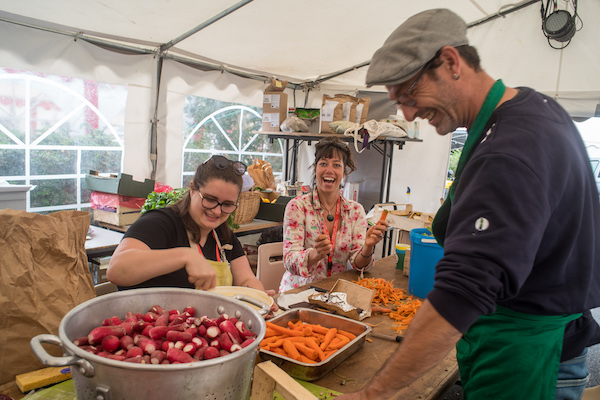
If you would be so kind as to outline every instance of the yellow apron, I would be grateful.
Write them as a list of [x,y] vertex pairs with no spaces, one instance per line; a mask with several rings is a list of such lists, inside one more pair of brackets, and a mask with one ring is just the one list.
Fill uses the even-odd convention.
[[[207,260],[216,273],[216,286],[233,286],[233,279],[229,263],[227,262],[227,258],[215,231],[213,229],[212,233],[214,238],[216,242],[216,255],[217,261],[210,260],[205,256]],[[199,243],[193,243],[190,237],[190,244],[192,248],[197,247],[199,252],[204,256],[201,247]]]

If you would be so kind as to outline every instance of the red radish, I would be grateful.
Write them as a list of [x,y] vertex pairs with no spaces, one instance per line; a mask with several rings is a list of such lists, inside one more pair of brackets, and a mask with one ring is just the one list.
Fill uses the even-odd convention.
[[142,332],[146,325],[145,321],[141,320],[138,320],[137,322],[133,324],[133,331],[136,332]]
[[229,352],[229,351],[222,349],[220,350],[219,351],[221,357],[226,356],[232,353]]
[[228,334],[233,342],[239,344],[243,341],[240,336],[240,333],[236,327],[229,320],[224,320],[219,326],[220,330]]
[[145,336],[150,337],[149,334],[150,330],[154,328],[154,326],[153,325],[148,323],[144,328],[141,333],[141,334]]
[[135,345],[132,337],[126,335],[120,338],[120,345],[122,349],[128,350]]
[[199,336],[206,336],[207,330],[207,328],[203,325],[197,325],[198,329],[197,334]]
[[127,312],[126,315],[126,320],[129,319],[133,319],[137,320],[136,315],[134,312]]
[[102,357],[114,360],[121,361],[125,360],[126,358],[127,357],[115,355],[111,353],[107,352],[100,352],[96,354]]
[[195,343],[191,342],[190,342],[186,344],[185,344],[181,351],[183,351],[188,354],[193,356],[197,350],[198,348],[198,347]]
[[164,341],[161,347],[162,350],[166,352],[169,349],[174,347],[174,342],[170,341]]
[[224,313],[220,315],[216,320],[217,325],[219,325],[224,321],[229,319],[229,318],[228,314]]
[[85,337],[81,337],[74,340],[73,343],[77,346],[81,346],[88,345],[89,343],[88,337],[86,335]]
[[144,314],[140,313],[136,313],[135,316],[137,320],[143,320]]
[[168,359],[166,359],[164,360],[159,364],[171,364],[169,360]]
[[117,336],[119,338],[125,335],[125,328],[120,326],[102,326],[93,329],[88,336],[88,340],[90,344],[99,344],[104,337],[111,335]]
[[151,354],[150,357],[150,363],[153,364],[158,364],[162,363],[162,361],[166,359],[166,352],[161,350],[157,350]]
[[107,319],[104,319],[101,325],[104,326],[111,326],[112,324],[112,322],[110,318],[105,318]]
[[197,347],[201,347],[208,346],[208,341],[203,337],[195,337],[190,341],[195,344],[196,344]]
[[125,328],[126,334],[127,335],[131,335],[133,332],[134,323],[130,322],[122,322],[122,323],[118,325],[121,326]]
[[170,315],[169,318],[169,325],[174,324],[172,325],[181,324],[187,319],[183,316],[178,314],[179,315]]
[[211,346],[205,350],[203,354],[203,358],[206,360],[215,358],[220,357],[220,354],[219,349]]
[[127,351],[125,357],[128,358],[139,357],[143,356],[143,351],[140,347],[136,346],[133,346]]
[[242,349],[241,345],[235,344],[233,344],[230,349],[230,353],[236,352],[237,351],[242,350]]
[[193,317],[195,316],[195,309],[193,307],[189,306],[183,309],[183,313],[186,313]]
[[83,350],[91,353],[96,354],[100,351],[99,350],[97,347],[89,345],[86,345],[79,347]]
[[208,344],[212,347],[214,347],[218,349],[219,351],[221,348],[221,347],[220,343],[218,339],[214,339]]
[[209,346],[205,346],[198,348],[196,352],[192,357],[200,361],[204,359],[203,356],[206,349],[208,349]]
[[255,340],[253,337],[252,339],[248,339],[244,341],[241,345],[242,348],[245,348],[246,347],[255,341]]
[[169,322],[169,314],[165,311],[159,316],[155,323],[155,326],[167,326]]
[[244,339],[255,338],[256,334],[250,330],[247,329],[242,321],[238,321],[235,325],[240,334],[241,338]]
[[144,364],[146,363],[143,357],[138,356],[138,357],[125,358],[123,361],[133,363],[137,363]]
[[151,307],[149,311],[150,312],[160,315],[164,310],[161,306],[157,305],[155,305]]
[[206,334],[207,338],[213,339],[218,337],[221,333],[221,330],[216,326],[211,326],[207,328],[207,332]]
[[159,318],[159,314],[152,312],[148,312],[144,315],[143,320],[146,322],[154,322]]
[[224,332],[218,337],[218,341],[220,345],[221,349],[223,349],[227,351],[230,351],[230,349],[233,345],[234,344],[229,336],[230,335]]
[[167,356],[168,360],[172,363],[176,362],[185,363],[194,362],[195,360],[193,357],[179,349],[174,348],[167,350]]
[[111,325],[119,325],[123,322],[119,317],[115,316],[114,315],[111,319]]
[[156,344],[153,339],[147,338],[143,338],[143,337],[138,340],[138,345],[146,354],[150,354],[156,350]]
[[171,330],[166,333],[166,339],[170,341],[180,341],[189,342],[192,338],[193,337],[191,333],[186,332],[182,332]]
[[196,336],[198,332],[198,328],[196,326],[192,326],[188,328],[183,332],[189,333],[193,336],[192,337]]
[[174,342],[174,348],[181,349],[185,346],[187,342],[179,340],[179,341]]
[[151,328],[148,332],[148,336],[152,339],[159,339],[164,337],[171,328],[167,326],[156,326]]
[[171,315],[176,314],[174,315],[180,314],[179,310],[175,309],[171,309],[173,310],[169,310],[168,313]]
[[209,327],[218,326],[215,319],[212,319],[205,316],[204,316],[200,319],[202,320],[201,324],[203,325],[208,329]]
[[120,348],[120,339],[116,336],[112,335],[108,335],[102,339],[101,344],[102,347],[105,351],[113,353],[114,352],[118,349]]

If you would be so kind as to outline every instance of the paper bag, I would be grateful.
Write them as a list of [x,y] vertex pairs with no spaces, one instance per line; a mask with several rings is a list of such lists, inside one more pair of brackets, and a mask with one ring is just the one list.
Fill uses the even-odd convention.
[[264,190],[269,189],[276,189],[275,181],[272,169],[272,165],[268,162],[260,159],[257,159],[254,164],[248,167],[248,172],[254,181],[256,186]]
[[[79,304],[95,297],[93,281],[89,270],[85,248],[85,240],[90,221],[90,213],[80,211],[62,211],[46,215],[42,215],[20,211],[5,209],[0,211],[0,320],[0,385],[14,380],[16,375],[45,367],[34,355],[30,346],[30,341],[34,336],[47,333],[57,335],[60,322],[66,313]],[[55,356],[61,356],[62,352],[57,346],[47,346],[48,352]]]

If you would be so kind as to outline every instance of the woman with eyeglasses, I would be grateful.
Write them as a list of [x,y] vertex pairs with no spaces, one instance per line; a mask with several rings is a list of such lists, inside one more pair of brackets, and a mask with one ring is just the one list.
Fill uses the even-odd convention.
[[246,170],[246,165],[238,161],[234,162],[222,156],[214,156],[198,167],[188,192],[180,201],[167,207],[146,212],[128,229],[112,257],[107,272],[108,279],[122,289],[157,287],[172,287],[193,288],[206,290],[218,286],[244,286],[264,291],[263,285],[254,275],[240,243],[226,223],[228,216],[237,209],[238,200],[242,187],[242,176]]
[[280,292],[304,285],[319,279],[354,268],[360,270],[369,269],[373,263],[374,246],[381,240],[388,225],[385,221],[369,228],[363,206],[357,202],[344,198],[341,193],[343,180],[356,169],[351,151],[347,144],[334,137],[321,139],[315,146],[315,161],[313,165],[314,171],[312,182],[313,192],[299,196],[291,200],[286,207],[284,218],[284,265],[286,269],[279,288]]

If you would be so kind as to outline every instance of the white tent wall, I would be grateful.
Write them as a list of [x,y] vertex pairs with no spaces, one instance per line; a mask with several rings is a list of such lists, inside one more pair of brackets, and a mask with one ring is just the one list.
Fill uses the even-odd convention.
[[181,184],[183,141],[183,110],[186,96],[193,95],[258,107],[262,107],[263,93],[266,86],[264,82],[238,77],[231,74],[218,71],[207,72],[170,60],[164,60],[161,87],[161,93],[167,92],[167,96],[159,108],[159,132],[158,145],[159,161],[157,167],[157,180],[178,188]]
[[125,118],[124,161],[123,170],[139,180],[149,177],[151,172],[151,165],[149,159],[149,138],[151,114],[152,87],[154,80],[152,73],[155,69],[156,60],[150,55],[126,55],[103,49],[82,41],[76,41],[70,37],[0,22],[0,36],[4,39],[0,49],[1,67],[93,80],[95,81],[128,86],[127,108]]

